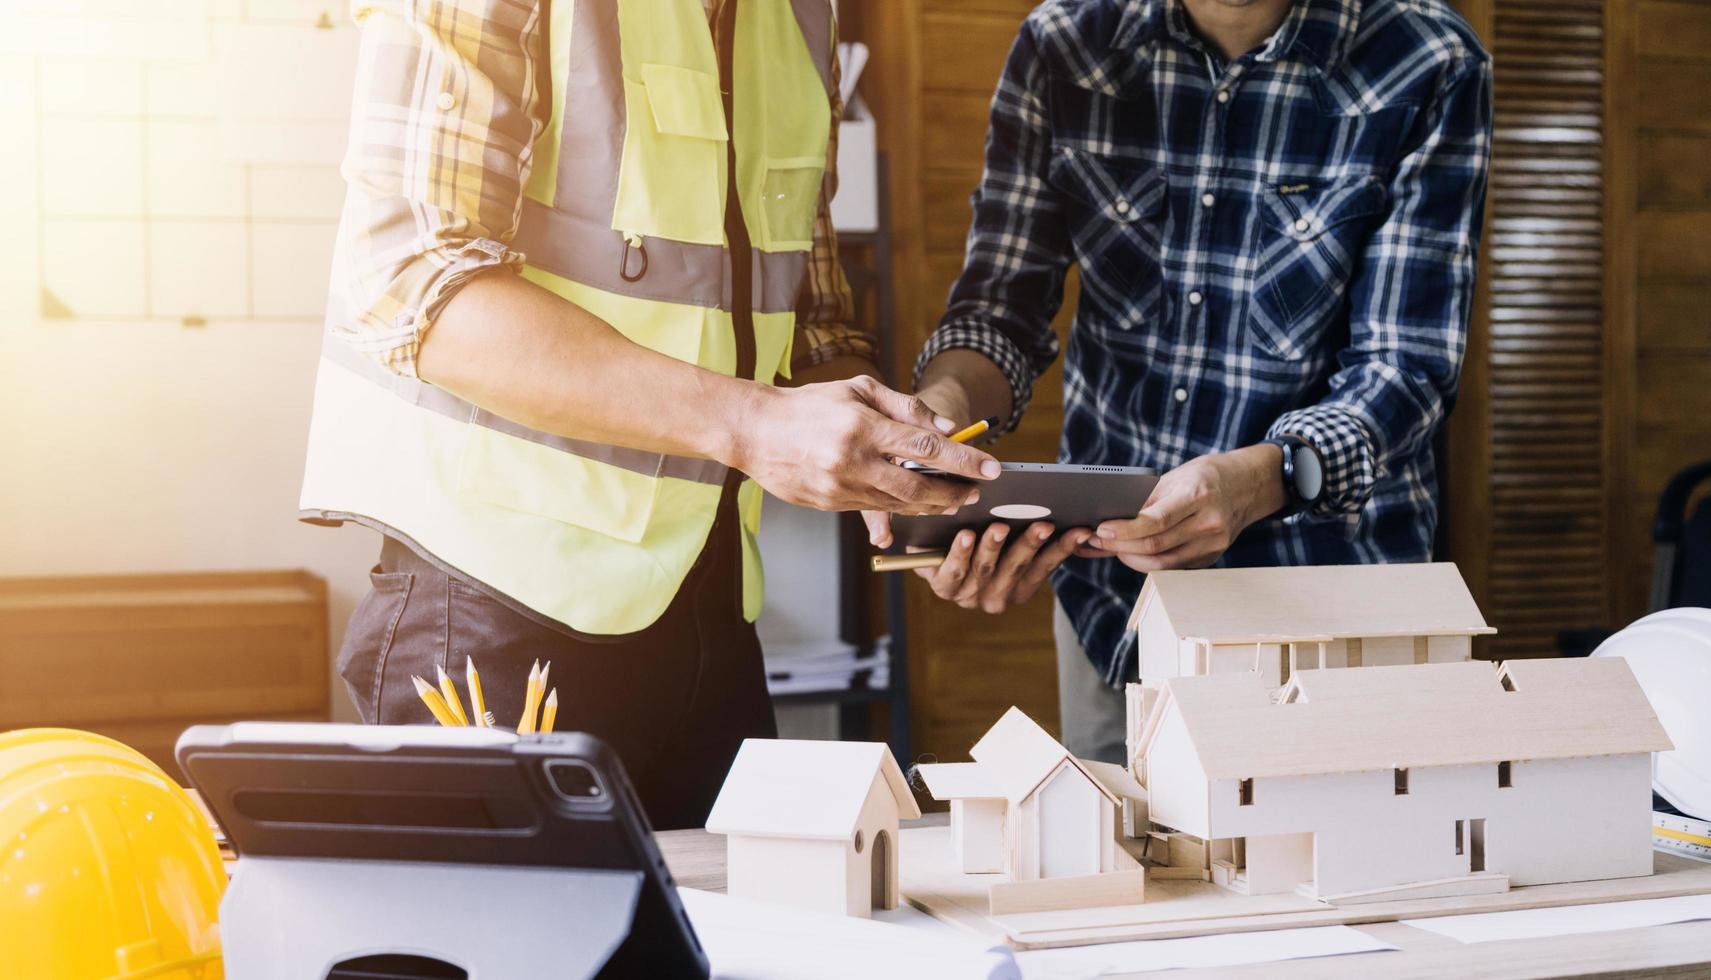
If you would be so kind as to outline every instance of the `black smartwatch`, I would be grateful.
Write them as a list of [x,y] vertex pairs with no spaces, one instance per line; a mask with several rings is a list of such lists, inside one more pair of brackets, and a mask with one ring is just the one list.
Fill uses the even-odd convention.
[[1307,439],[1291,434],[1285,434],[1262,441],[1279,447],[1282,453],[1282,480],[1289,502],[1274,516],[1286,517],[1307,509],[1319,503],[1325,497],[1324,464],[1318,451]]

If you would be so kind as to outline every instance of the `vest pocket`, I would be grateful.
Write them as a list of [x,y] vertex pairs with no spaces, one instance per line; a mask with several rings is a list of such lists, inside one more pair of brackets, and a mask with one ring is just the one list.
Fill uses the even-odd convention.
[[769,158],[763,185],[763,212],[765,225],[765,244],[769,250],[806,250],[812,247],[813,223],[818,211],[825,158]]
[[1367,238],[1388,201],[1387,191],[1374,176],[1365,175],[1318,186],[1309,181],[1264,187],[1261,192],[1261,234],[1253,293],[1251,321],[1256,341],[1263,350],[1285,361],[1306,358],[1341,304]]
[[613,221],[616,231],[698,244],[722,245],[726,182],[727,133],[717,75],[665,63],[640,65],[641,83],[625,80],[626,128]]
[[519,438],[479,425],[471,424],[458,478],[458,493],[501,508],[545,517],[633,544],[640,541],[648,528],[659,490],[660,479]]

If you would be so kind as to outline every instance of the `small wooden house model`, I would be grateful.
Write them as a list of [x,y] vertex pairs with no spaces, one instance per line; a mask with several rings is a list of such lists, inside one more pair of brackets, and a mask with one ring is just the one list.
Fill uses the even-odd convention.
[[1329,667],[1379,666],[1466,661],[1471,657],[1471,636],[1491,633],[1454,563],[1271,567],[1158,571],[1148,575],[1128,624],[1136,636],[1140,678],[1147,680],[1238,671],[1255,671],[1273,688],[1287,682],[1296,671]]
[[1293,891],[1338,904],[1408,897],[1437,897],[1505,890],[1509,887],[1651,874],[1651,753],[1671,744],[1626,663],[1616,659],[1516,660],[1501,666],[1471,662],[1296,672],[1278,699],[1267,680],[1252,672],[1178,677],[1164,681],[1142,737],[1136,771],[1147,792],[1151,819],[1200,844],[1211,880],[1250,894]]
[[706,830],[727,836],[728,894],[834,913],[868,917],[872,910],[897,907],[897,839],[899,820],[919,818],[920,812],[889,749],[882,743],[749,739],[743,743],[707,819]]
[[1012,707],[970,750],[974,763],[923,765],[917,768],[933,797],[952,802],[952,831],[961,870],[1001,872],[1010,880],[993,882],[991,893],[992,913],[1139,903],[1144,897],[1144,871],[1120,842],[1122,803],[1142,797],[1141,789],[1123,767],[1079,760],[1018,708]]

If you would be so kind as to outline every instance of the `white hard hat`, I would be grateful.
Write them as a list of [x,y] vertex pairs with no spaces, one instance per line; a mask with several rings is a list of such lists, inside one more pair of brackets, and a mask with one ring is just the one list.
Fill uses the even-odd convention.
[[1610,637],[1595,650],[1592,656],[1620,656],[1626,659],[1676,749],[1654,754],[1653,781],[1655,791],[1683,813],[1711,820],[1711,608],[1683,607],[1651,613]]

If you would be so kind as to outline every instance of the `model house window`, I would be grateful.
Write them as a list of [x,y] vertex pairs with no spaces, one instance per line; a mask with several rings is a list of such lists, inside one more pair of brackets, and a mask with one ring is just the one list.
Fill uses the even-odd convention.
[[1498,784],[1500,788],[1512,788],[1512,763],[1509,761],[1500,761],[1497,766],[1497,770]]
[[1252,805],[1253,801],[1253,778],[1245,778],[1240,780],[1238,789],[1239,795],[1239,805],[1245,806]]
[[1500,678],[1501,687],[1507,692],[1514,692],[1515,688],[1514,683],[1511,677],[1506,674]]
[[1407,795],[1409,792],[1409,770],[1405,768],[1396,768],[1394,771],[1394,795]]
[[1464,830],[1463,821],[1457,820],[1455,823],[1455,854],[1459,856],[1464,854]]

